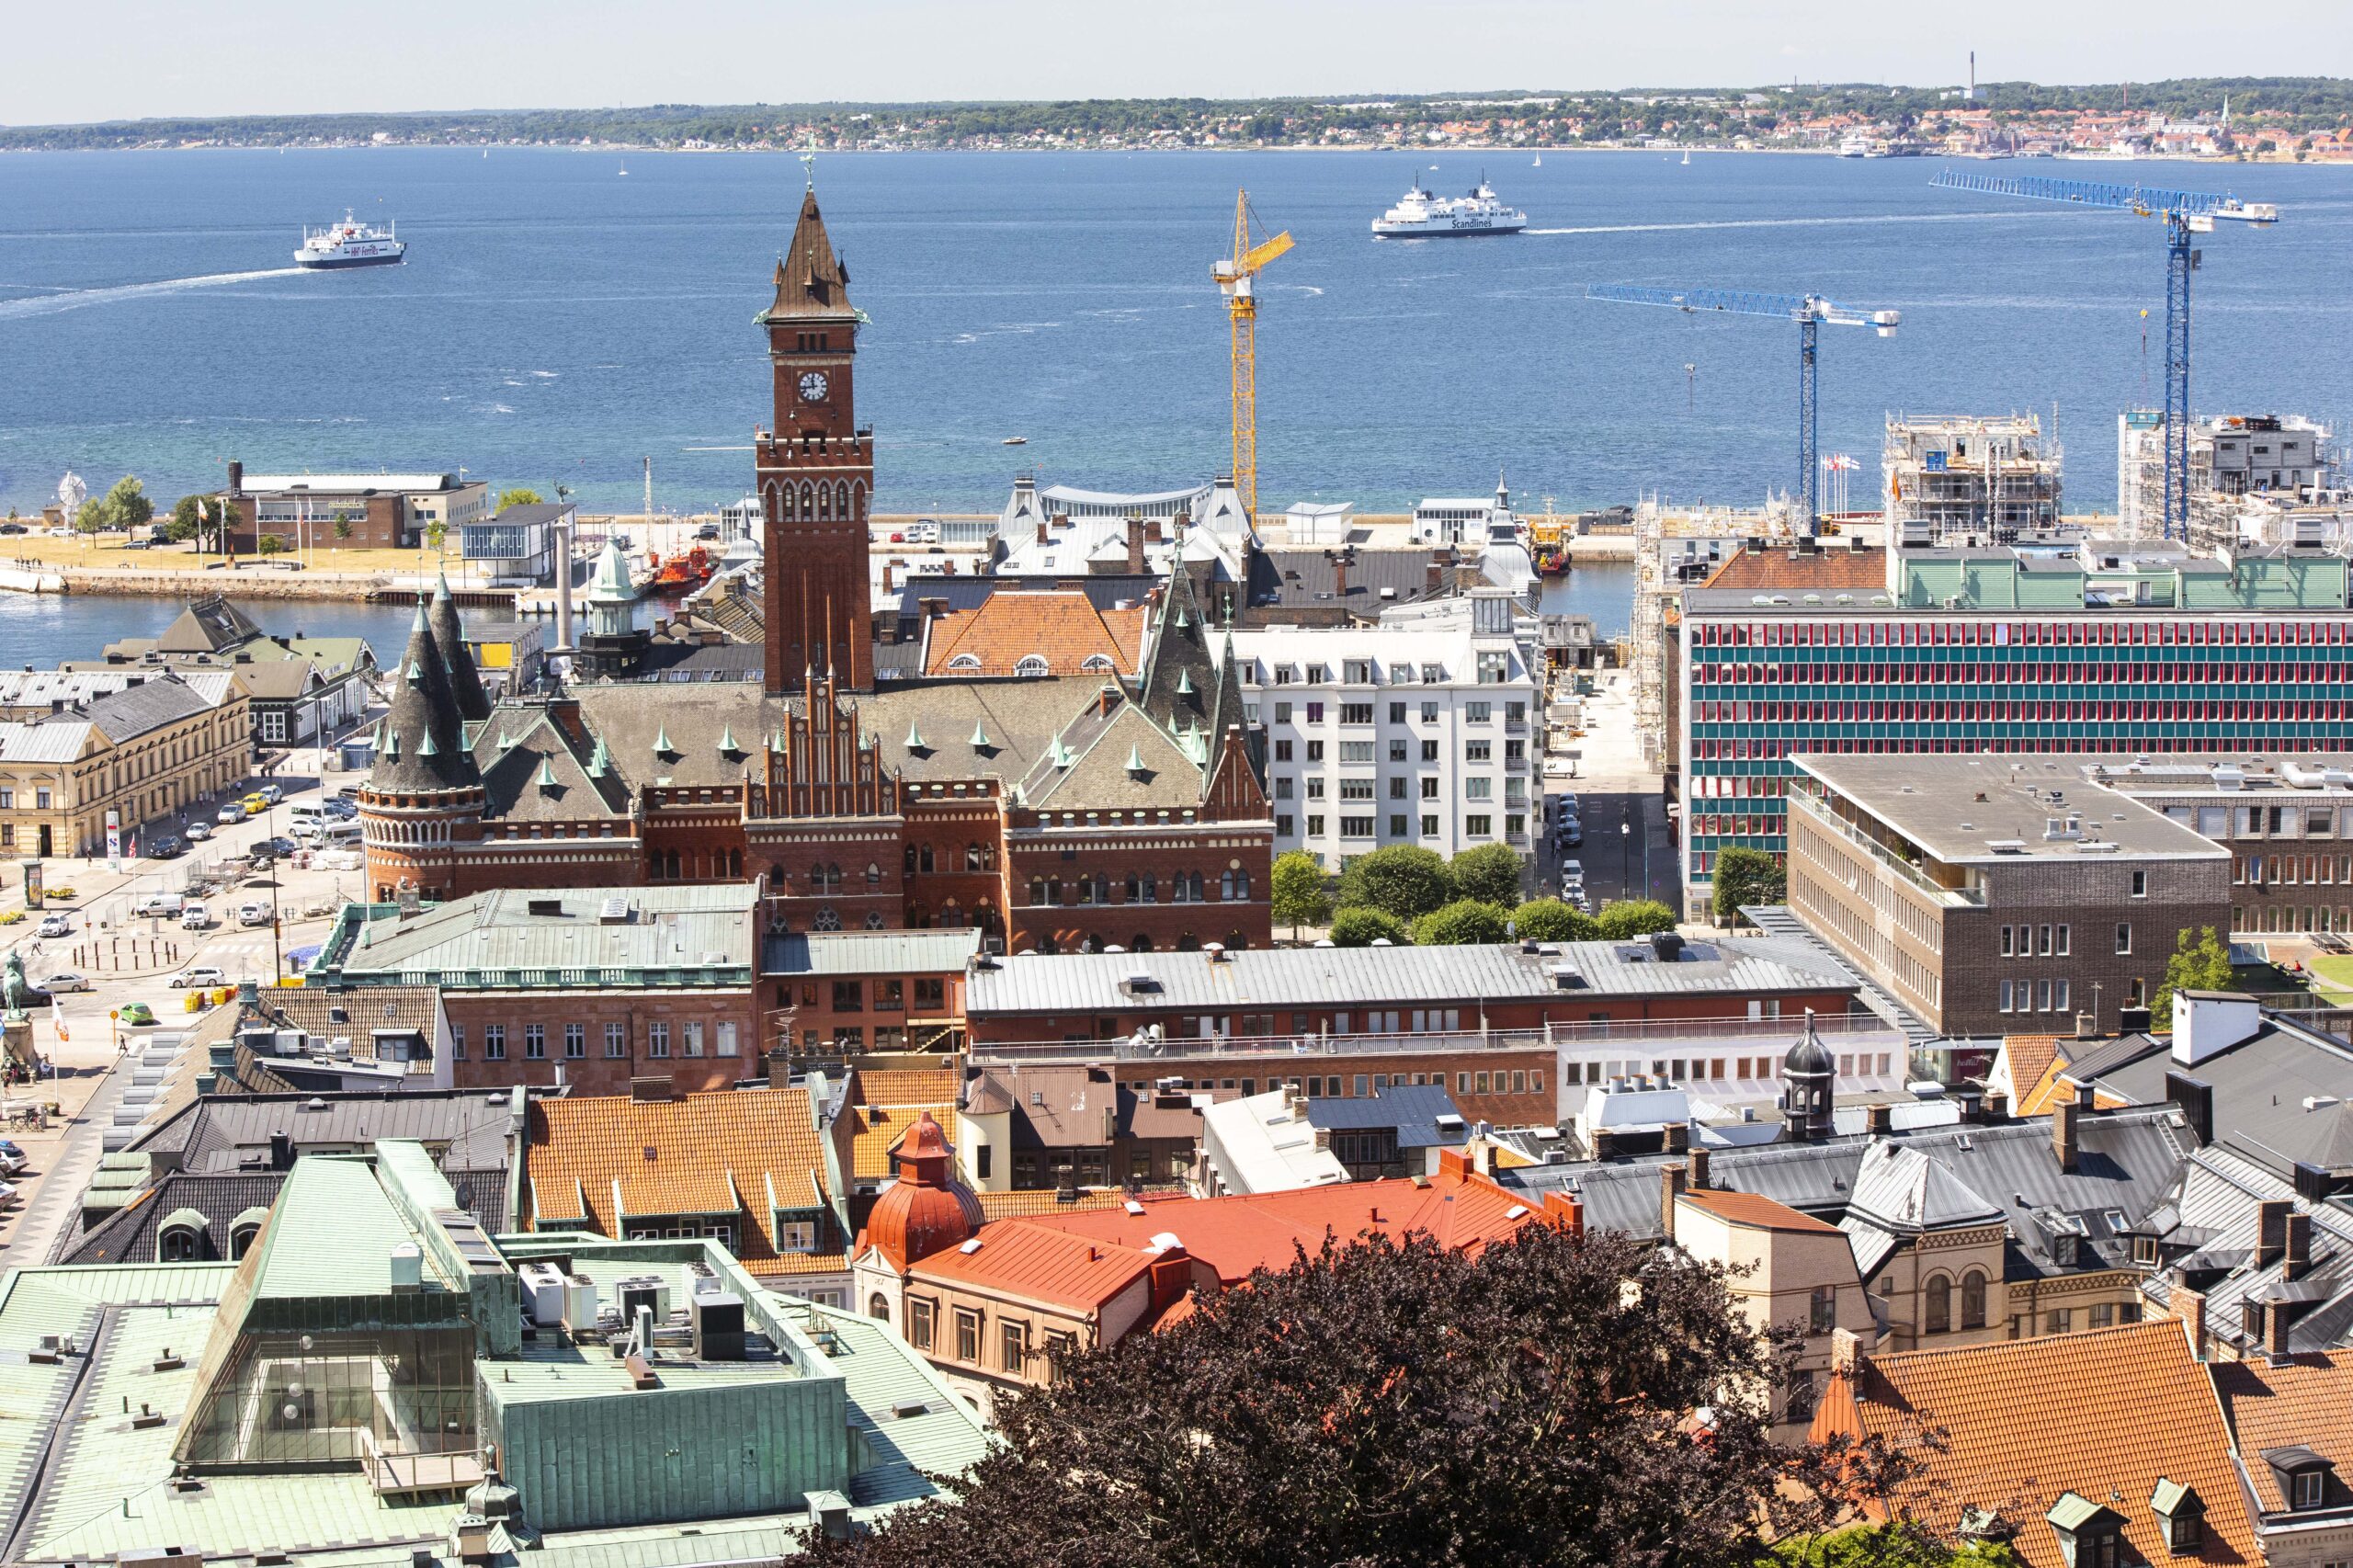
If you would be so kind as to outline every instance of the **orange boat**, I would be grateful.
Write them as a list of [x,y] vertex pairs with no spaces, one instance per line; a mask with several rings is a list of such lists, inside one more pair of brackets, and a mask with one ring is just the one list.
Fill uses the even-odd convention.
[[648,587],[654,590],[699,585],[712,576],[713,567],[704,549],[696,544],[684,556],[674,556],[666,562],[656,552],[648,551],[648,565],[651,575]]

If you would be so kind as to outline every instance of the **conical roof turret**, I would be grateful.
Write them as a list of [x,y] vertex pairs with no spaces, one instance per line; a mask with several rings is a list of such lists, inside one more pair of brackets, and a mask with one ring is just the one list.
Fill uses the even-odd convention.
[[761,320],[830,318],[855,320],[847,292],[847,272],[834,252],[813,188],[806,191],[790,243],[778,263],[775,277],[776,295]]
[[391,676],[391,702],[377,729],[377,763],[370,778],[370,788],[377,792],[431,791],[478,786],[481,778],[464,738],[464,721],[450,684],[449,670],[430,627],[428,609],[420,602],[404,651]]
[[491,704],[465,641],[460,619],[444,573],[440,577],[428,614],[428,627],[442,656],[458,711],[465,721],[479,722],[489,718]]

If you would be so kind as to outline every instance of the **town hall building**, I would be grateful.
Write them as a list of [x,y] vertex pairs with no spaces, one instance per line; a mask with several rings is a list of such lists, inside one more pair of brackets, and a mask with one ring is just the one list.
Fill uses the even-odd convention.
[[1231,635],[1211,628],[1183,572],[1154,597],[1141,672],[873,680],[867,527],[874,474],[872,429],[857,423],[853,394],[858,314],[811,190],[761,316],[773,368],[774,426],[756,435],[756,487],[764,506],[764,680],[672,685],[585,676],[552,695],[489,700],[446,588],[418,612],[377,731],[377,767],[360,799],[371,892],[378,901],[445,900],[484,890],[755,881],[774,932],[971,926],[1007,953],[1264,946],[1268,939],[1272,824],[1264,784],[1263,738],[1247,722]]

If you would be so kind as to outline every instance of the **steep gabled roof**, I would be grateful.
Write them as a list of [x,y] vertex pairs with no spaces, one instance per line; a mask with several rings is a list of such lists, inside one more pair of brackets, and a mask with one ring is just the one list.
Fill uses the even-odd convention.
[[451,790],[479,784],[480,775],[464,742],[463,722],[449,684],[449,669],[429,628],[426,607],[420,602],[400,665],[387,675],[392,694],[385,717],[378,723],[371,788],[381,791]]
[[1118,677],[1133,674],[1141,665],[1146,611],[1142,606],[1100,609],[1086,594],[1074,591],[997,592],[973,608],[949,613],[929,622],[925,654],[925,675],[1016,676],[1023,660],[1034,657],[1044,661],[1043,674]]
[[461,717],[468,722],[478,722],[490,716],[490,703],[464,639],[460,619],[444,573],[440,578],[429,608],[428,623],[446,666],[452,693]]
[[1138,699],[1145,713],[1170,733],[1198,726],[1206,730],[1215,724],[1222,676],[1221,662],[1187,573],[1172,570],[1154,626]]
[[847,272],[834,252],[813,188],[806,191],[791,240],[775,272],[775,300],[758,319],[763,323],[779,319],[856,320],[847,294]]

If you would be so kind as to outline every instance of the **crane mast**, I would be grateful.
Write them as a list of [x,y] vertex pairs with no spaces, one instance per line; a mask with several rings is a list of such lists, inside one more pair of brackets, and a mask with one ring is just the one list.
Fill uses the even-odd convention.
[[1256,277],[1265,267],[1294,247],[1288,231],[1252,245],[1250,230],[1251,214],[1246,190],[1237,191],[1231,256],[1214,261],[1211,272],[1228,303],[1231,336],[1231,409],[1233,480],[1244,510],[1255,526],[1257,511],[1257,451],[1256,398],[1255,330],[1256,315]]

